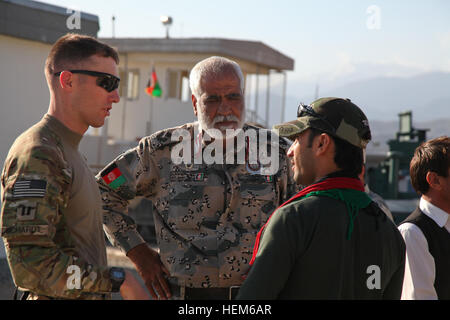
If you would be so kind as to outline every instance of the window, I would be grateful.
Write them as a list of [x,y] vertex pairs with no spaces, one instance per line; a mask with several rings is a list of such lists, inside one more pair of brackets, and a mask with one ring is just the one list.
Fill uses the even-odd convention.
[[178,99],[184,102],[189,101],[190,99],[189,76],[189,72],[185,70],[177,70],[169,69],[167,72],[168,77],[167,78],[168,87],[167,98],[173,98]]
[[[119,94],[121,98],[126,98],[129,100],[137,100],[139,97],[139,69],[129,69],[126,75],[125,70],[121,69],[119,73],[121,79],[119,89]],[[124,94],[126,90],[126,95]]]

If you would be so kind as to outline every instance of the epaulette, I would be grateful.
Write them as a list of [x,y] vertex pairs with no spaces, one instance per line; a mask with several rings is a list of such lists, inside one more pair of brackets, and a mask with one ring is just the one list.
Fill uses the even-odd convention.
[[288,139],[283,137],[278,136],[276,132],[272,130],[262,127],[253,125],[250,123],[245,123],[243,130],[253,129],[259,131],[263,131],[268,133],[267,140],[268,144],[273,146],[271,142],[272,136],[273,135],[277,136],[278,138],[276,143],[278,147],[286,152],[290,147],[292,143],[293,142]]
[[193,123],[188,123],[181,126],[174,127],[161,130],[154,133],[149,136],[142,138],[139,144],[142,149],[142,147],[146,148],[150,145],[151,150],[154,151],[159,150],[172,145],[179,143],[179,141],[177,140],[172,141],[172,134],[175,130],[180,129],[189,130],[193,135]]
[[284,137],[280,137],[279,141],[280,145],[280,148],[287,150],[289,149],[293,142],[290,140]]

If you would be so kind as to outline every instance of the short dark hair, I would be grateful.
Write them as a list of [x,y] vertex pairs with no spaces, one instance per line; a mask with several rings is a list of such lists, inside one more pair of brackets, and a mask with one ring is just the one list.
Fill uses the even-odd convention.
[[333,140],[335,144],[335,150],[334,161],[338,167],[346,172],[351,175],[357,176],[361,173],[364,162],[363,149],[351,144],[344,140],[328,133],[315,128],[309,128],[310,132],[308,139],[308,147],[311,147],[313,141],[315,137],[323,133],[328,134]]
[[112,57],[117,64],[119,64],[119,57],[117,51],[108,45],[99,41],[93,37],[84,35],[69,33],[58,39],[53,46],[46,60],[45,67],[45,72],[47,75],[51,75],[56,72],[62,71],[71,64],[80,62],[94,55],[98,55],[104,57]]
[[447,136],[443,136],[425,142],[418,146],[410,163],[410,176],[412,185],[417,192],[421,194],[426,194],[429,189],[429,185],[426,179],[427,172],[435,172],[438,176],[447,177],[450,164],[450,138]]

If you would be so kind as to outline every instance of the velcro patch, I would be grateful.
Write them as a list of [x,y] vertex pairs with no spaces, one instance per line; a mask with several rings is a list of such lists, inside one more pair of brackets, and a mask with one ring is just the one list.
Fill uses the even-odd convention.
[[19,180],[14,183],[12,195],[14,199],[21,198],[42,198],[45,196],[47,183],[45,180],[31,180]]
[[16,210],[17,218],[18,221],[30,221],[35,219],[36,211],[38,203],[34,202],[28,202],[30,203],[18,205]]
[[194,177],[194,180],[197,181],[203,181],[204,179],[204,173],[196,173]]
[[238,178],[241,183],[260,184],[271,183],[275,180],[273,175],[270,175],[248,174],[244,175],[239,173]]
[[5,237],[6,238],[13,236],[26,236],[31,235],[42,236],[49,235],[49,226],[47,225],[13,225],[15,226],[7,227],[3,227],[2,229],[1,236]]
[[186,170],[182,169],[179,167],[173,167],[171,171],[170,172],[170,181],[173,182],[193,182],[191,181],[200,182],[207,181],[207,175],[203,169]]
[[115,189],[116,189],[126,182],[126,180],[123,176],[122,173],[115,163],[113,164],[107,168],[106,168],[104,172],[102,172],[101,176],[104,181],[110,188]]

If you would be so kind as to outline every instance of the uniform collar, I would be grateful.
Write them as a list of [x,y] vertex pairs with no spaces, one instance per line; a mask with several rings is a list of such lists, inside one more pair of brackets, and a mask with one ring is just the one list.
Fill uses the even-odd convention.
[[61,139],[66,142],[70,145],[77,149],[81,140],[83,136],[71,130],[62,123],[61,121],[54,117],[48,114],[45,114],[42,120],[47,125],[53,130],[54,130]]

